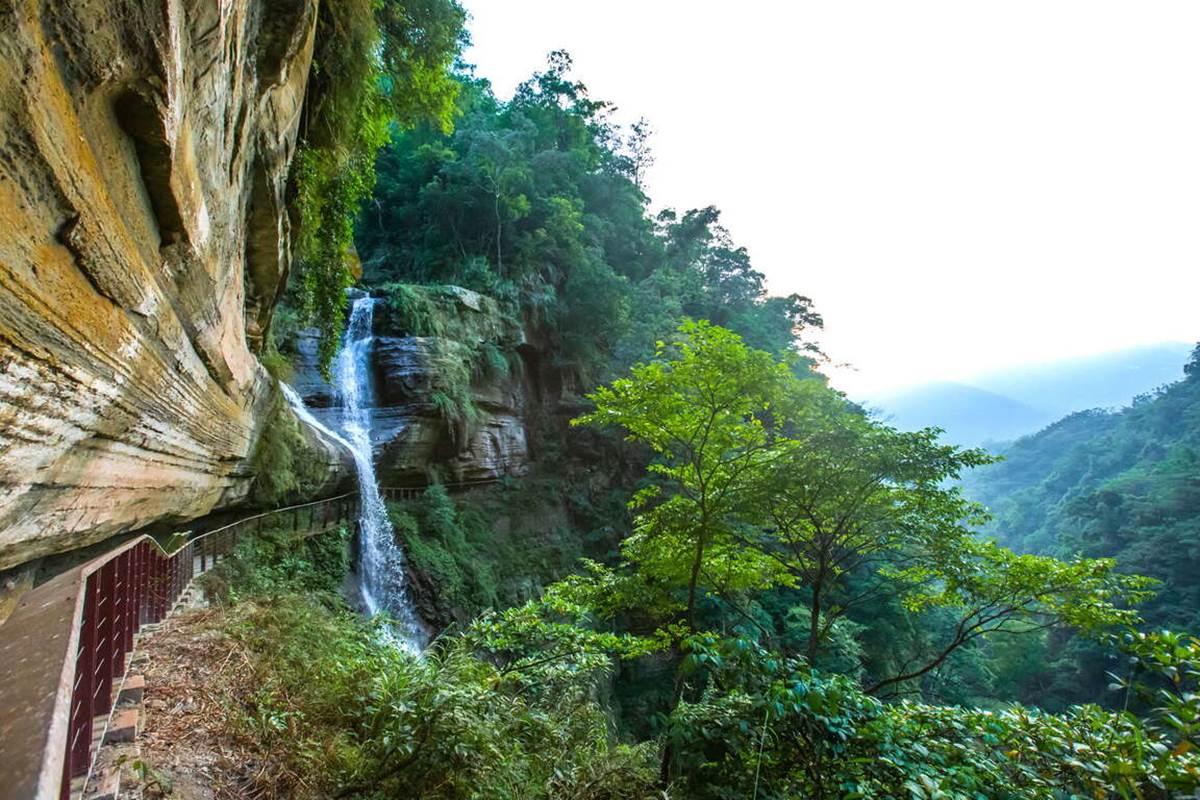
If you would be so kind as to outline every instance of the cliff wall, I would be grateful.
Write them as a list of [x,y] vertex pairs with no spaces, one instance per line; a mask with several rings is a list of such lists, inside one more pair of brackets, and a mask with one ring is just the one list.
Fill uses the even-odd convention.
[[[244,500],[253,484],[252,457],[272,401],[273,384],[256,357],[289,269],[292,231],[284,200],[312,55],[317,0],[17,0],[0,4],[0,569],[153,522],[186,520]],[[331,482],[342,470],[342,453],[308,429],[304,437]]]

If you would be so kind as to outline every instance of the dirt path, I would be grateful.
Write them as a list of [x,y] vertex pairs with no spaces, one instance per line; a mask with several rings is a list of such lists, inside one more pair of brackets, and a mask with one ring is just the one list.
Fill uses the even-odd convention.
[[249,665],[241,648],[221,630],[221,610],[199,608],[172,615],[147,643],[144,671],[146,681],[143,728],[138,738],[144,796],[197,800],[257,798],[265,796],[251,790],[257,770],[253,755],[232,731],[230,710],[237,707],[238,699],[252,691]]

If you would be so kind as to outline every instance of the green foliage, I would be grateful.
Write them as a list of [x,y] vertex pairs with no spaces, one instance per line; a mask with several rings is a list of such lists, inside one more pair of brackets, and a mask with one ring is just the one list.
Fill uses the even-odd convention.
[[[984,452],[940,445],[936,429],[904,433],[872,420],[825,387],[810,381],[791,385],[780,413],[786,430],[774,444],[769,463],[752,485],[753,505],[766,511],[758,521],[762,530],[743,537],[745,544],[768,551],[796,584],[809,588],[810,620],[806,656],[814,663],[833,625],[864,602],[875,602],[911,587],[940,584],[945,578],[942,562],[973,541],[970,525],[978,521],[981,511],[946,484],[964,469],[991,461]],[[891,567],[896,561],[909,566],[902,574]]]
[[1193,753],[1200,747],[1200,637],[1167,631],[1149,633],[1133,632],[1126,634],[1120,648],[1129,655],[1132,668],[1126,677],[1111,675],[1117,682],[1113,688],[1124,689],[1128,695],[1135,693],[1151,709],[1150,720],[1160,729],[1169,733],[1178,742],[1175,753]]
[[462,115],[452,135],[426,125],[401,133],[381,155],[375,201],[361,216],[356,240],[368,281],[461,285],[496,297],[507,315],[530,326],[564,375],[585,385],[647,355],[646,346],[669,332],[687,315],[721,321],[772,352],[797,348],[796,333],[821,324],[805,297],[766,298],[763,276],[751,268],[746,251],[733,245],[714,208],[653,219],[637,180],[650,158],[645,124],[626,137],[609,121],[609,104],[591,98],[585,86],[570,76],[571,60],[565,53],[553,53],[547,69],[530,78],[507,104],[497,101],[486,82],[460,75]]
[[[591,798],[925,798],[1037,800],[1059,797],[1121,797],[1160,800],[1200,787],[1200,755],[1196,750],[1200,643],[1174,634],[1128,637],[1123,645],[1140,667],[1128,684],[1153,693],[1161,705],[1147,724],[1131,714],[1082,705],[1057,716],[1017,706],[987,712],[904,701],[886,704],[865,694],[851,678],[817,672],[800,660],[745,638],[661,631],[645,637],[614,629],[608,621],[615,596],[651,609],[662,593],[634,576],[591,564],[588,577],[574,577],[549,588],[539,599],[481,617],[438,638],[421,659],[391,644],[381,620],[365,620],[331,599],[344,565],[344,533],[316,546],[276,536],[247,541],[214,572],[225,576],[227,595],[243,601],[228,610],[225,627],[241,648],[253,690],[234,698],[228,719],[231,734],[251,743],[271,769],[258,772],[258,791],[288,797]],[[690,690],[662,721],[662,735],[633,745],[616,743],[602,697],[615,665],[656,659],[677,641]],[[425,524],[453,535],[457,514],[442,492],[429,496]],[[667,785],[660,783],[654,765],[663,749],[674,754]]]
[[398,334],[412,336],[445,336],[449,314],[444,311],[436,295],[423,287],[406,284],[393,283],[382,286],[387,305],[389,328]]
[[[877,607],[890,598],[907,614],[942,620],[947,627],[891,674],[875,674],[867,682],[868,692],[888,691],[940,668],[950,655],[983,637],[1064,625],[1092,632],[1137,621],[1129,606],[1147,598],[1152,580],[1115,574],[1112,561],[1021,556],[973,536],[982,512],[949,484],[963,469],[992,461],[985,453],[938,444],[936,429],[905,434],[868,419],[820,381],[796,379],[786,363],[749,348],[735,334],[707,323],[685,323],[670,346],[660,343],[655,359],[590,395],[597,409],[574,422],[617,426],[660,456],[649,468],[656,481],[633,497],[637,529],[622,545],[625,566],[647,583],[682,592],[685,630],[696,633],[698,601],[719,598],[723,606],[746,616],[745,601],[769,589],[797,587],[806,591],[810,631],[803,651],[814,664],[832,636],[833,626],[867,600]],[[841,653],[854,652],[842,629]],[[785,624],[794,626],[795,604],[786,613]],[[754,624],[770,635],[769,619]]]
[[140,788],[150,797],[171,797],[173,789],[173,783],[164,772],[156,768],[148,761],[138,758],[131,758],[127,755],[122,755],[117,757],[115,764],[118,768],[127,764],[140,784]]
[[310,446],[305,439],[298,421],[277,385],[272,391],[268,409],[250,463],[254,478],[250,496],[255,505],[264,508],[274,508],[290,497],[311,494],[325,477],[322,469],[310,456]]
[[447,422],[458,443],[464,441],[481,416],[473,401],[472,386],[478,382],[501,380],[517,373],[521,361],[515,350],[521,331],[509,315],[503,312],[495,300],[456,286],[426,286],[392,283],[380,287],[386,302],[380,325],[380,331],[394,335],[432,338],[433,362],[433,381],[427,398]]
[[209,598],[228,603],[236,603],[245,598],[264,598],[299,592],[310,593],[334,605],[349,566],[349,534],[344,528],[310,537],[298,538],[289,529],[275,528],[241,538],[231,553],[199,579]]
[[[1003,462],[968,474],[963,481],[965,493],[988,506],[995,519],[985,530],[1016,550],[1065,557],[1076,555],[1116,559],[1118,570],[1151,576],[1161,581],[1157,594],[1140,608],[1149,625],[1190,630],[1200,629],[1200,573],[1193,567],[1200,548],[1200,487],[1195,480],[1200,464],[1200,380],[1194,357],[1183,379],[1135,402],[1131,407],[1112,413],[1097,410],[1076,413],[1009,447]],[[1068,702],[1113,700],[1106,692],[1107,650],[1062,638],[1050,642],[1045,661],[1018,690],[1053,707]]]
[[488,560],[483,557],[491,537],[490,525],[471,509],[459,509],[441,485],[429,486],[418,502],[391,504],[389,512],[394,528],[404,544],[407,557],[412,566],[433,580],[439,601],[473,613],[498,605],[496,580]]
[[702,679],[704,690],[695,700],[683,703],[671,714],[666,733],[678,751],[678,779],[683,796],[701,798],[763,797],[956,799],[1086,797],[1167,798],[1174,791],[1191,791],[1200,779],[1200,760],[1129,714],[1105,712],[1093,706],[1076,707],[1060,717],[1017,706],[993,712],[934,706],[906,701],[886,705],[865,695],[847,678],[812,671],[801,661],[789,660],[745,640],[703,636],[689,641],[685,668]]
[[300,312],[321,330],[320,359],[326,372],[335,354],[345,312],[344,290],[352,283],[353,222],[374,187],[376,153],[389,139],[396,123],[407,127],[428,119],[448,131],[458,87],[447,72],[463,42],[465,13],[454,0],[342,0],[319,5],[314,59],[305,102],[300,144],[293,167],[294,205],[300,226],[297,242]]
[[381,331],[398,336],[438,337],[450,339],[474,347],[483,341],[512,346],[521,335],[520,326],[513,320],[511,310],[505,308],[494,298],[454,285],[424,285],[397,283],[387,283],[380,286],[379,291],[385,299],[385,313],[380,325]]
[[[628,655],[630,641],[599,634],[554,619],[580,620],[573,609],[529,607],[479,621],[459,635],[444,637],[419,659],[392,646],[376,623],[290,595],[240,608],[228,627],[250,655],[257,692],[234,711],[233,725],[256,742],[278,781],[264,790],[287,797],[421,797],[435,800],[499,798],[578,798],[582,800],[619,800],[653,797],[652,747],[616,744],[593,692],[612,664],[606,646]],[[547,654],[542,659],[511,656],[534,647]]]
[[441,623],[468,619],[485,610],[520,605],[541,593],[542,583],[571,572],[581,552],[572,532],[566,527],[556,481],[530,478],[513,485],[502,485],[451,498],[443,487],[433,484],[415,501],[388,504],[391,518],[405,549],[411,567],[430,581],[434,589],[433,605],[442,615]]
[[686,589],[686,623],[695,630],[695,606],[702,586],[718,580],[724,588],[735,591],[770,586],[775,580],[774,563],[757,551],[739,546],[735,529],[754,471],[770,448],[771,437],[761,418],[772,414],[778,386],[790,376],[785,365],[776,364],[768,354],[749,350],[735,334],[704,322],[686,322],[670,346],[660,342],[654,361],[633,367],[630,378],[618,380],[589,396],[597,410],[572,421],[576,424],[620,425],[632,439],[646,444],[661,457],[650,470],[671,489],[665,500],[659,485],[648,487],[633,498],[632,507],[639,510],[635,534],[622,544],[624,555],[650,578]]

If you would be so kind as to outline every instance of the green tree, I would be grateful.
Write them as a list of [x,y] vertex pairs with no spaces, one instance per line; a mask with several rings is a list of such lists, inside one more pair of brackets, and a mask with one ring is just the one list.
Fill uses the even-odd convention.
[[750,350],[735,334],[702,321],[684,323],[672,343],[659,343],[654,360],[633,367],[629,378],[619,379],[590,395],[596,410],[572,421],[574,425],[593,424],[623,427],[629,439],[649,446],[658,457],[649,467],[657,482],[637,493],[630,505],[638,511],[635,532],[621,547],[625,558],[648,579],[683,590],[683,621],[689,634],[696,632],[696,603],[705,587],[737,591],[774,585],[778,566],[760,551],[742,546],[739,530],[745,523],[751,490],[773,452],[774,436],[772,417],[782,387],[790,377],[789,369],[763,352]]
[[628,565],[646,580],[682,591],[684,633],[697,633],[696,604],[706,594],[730,598],[780,586],[801,588],[809,596],[809,628],[805,653],[814,664],[835,627],[849,612],[885,601],[899,604],[911,614],[937,613],[948,624],[945,641],[930,640],[928,651],[916,653],[892,674],[874,676],[867,691],[878,692],[937,670],[954,652],[991,634],[1030,633],[1060,624],[1091,632],[1138,619],[1129,606],[1147,598],[1151,580],[1115,573],[1112,561],[1021,556],[974,536],[984,512],[951,483],[962,470],[994,460],[984,452],[940,444],[936,428],[907,434],[872,420],[818,380],[798,379],[786,363],[747,346],[736,334],[705,322],[688,322],[670,345],[660,344],[654,359],[590,396],[597,408],[574,423],[616,426],[657,454],[649,469],[656,481],[634,497],[635,531],[621,546]]
[[967,524],[981,512],[949,484],[963,469],[993,461],[985,452],[938,444],[938,431],[901,432],[871,420],[824,387],[793,400],[789,436],[780,440],[771,468],[756,486],[758,504],[767,512],[767,524],[745,543],[770,553],[811,592],[809,637],[805,654],[813,664],[833,625],[849,612],[900,588],[894,577],[881,574],[881,569],[913,561],[928,569],[928,556],[948,543],[956,544],[972,537]]
[[743,334],[751,345],[773,352],[797,349],[797,336],[821,323],[806,297],[767,298],[762,276],[719,223],[719,212],[712,208],[684,213],[686,223],[652,219],[638,182],[650,159],[644,120],[625,131],[610,123],[607,103],[591,97],[586,86],[571,75],[569,55],[556,51],[545,68],[525,82],[509,102],[498,101],[487,82],[460,70],[457,125],[450,134],[431,122],[397,132],[378,160],[376,191],[359,218],[356,239],[367,283],[453,283],[493,295],[553,354],[553,365],[567,384],[583,390],[651,355],[653,341],[668,337],[685,316],[711,319]]

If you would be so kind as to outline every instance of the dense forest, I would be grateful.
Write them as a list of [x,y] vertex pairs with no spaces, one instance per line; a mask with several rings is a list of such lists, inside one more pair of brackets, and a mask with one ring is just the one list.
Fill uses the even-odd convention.
[[[353,282],[385,301],[388,324],[409,334],[435,336],[448,324],[431,298],[453,285],[487,296],[519,333],[474,352],[438,402],[464,426],[474,414],[463,386],[492,371],[535,370],[554,379],[556,401],[534,410],[533,472],[490,489],[453,497],[438,485],[390,510],[419,586],[445,599],[439,635],[420,659],[389,645],[385,620],[357,618],[337,595],[346,542],[263,541],[220,566],[208,587],[232,605],[224,633],[240,642],[261,688],[236,714],[267,762],[287,765],[266,778],[273,792],[292,796],[455,797],[934,798],[1167,797],[1200,781],[1200,641],[1181,634],[1145,632],[1144,619],[1195,629],[1193,579],[1163,572],[1187,562],[1143,555],[1180,539],[1195,504],[1194,454],[1180,433],[1197,376],[1118,417],[1075,417],[1015,446],[1002,466],[988,452],[943,444],[935,428],[905,433],[874,419],[826,384],[809,334],[823,322],[807,297],[771,297],[747,250],[734,242],[715,207],[653,213],[642,182],[653,157],[651,127],[615,125],[609,104],[591,96],[561,51],[505,101],[467,67],[446,68],[463,39],[461,10],[447,0],[377,4],[363,45],[337,50],[350,26],[326,5],[329,64],[359,56],[370,67],[323,72],[330,121],[304,142],[296,183],[302,225],[301,266],[274,327],[274,359],[295,359],[298,325],[317,325],[327,369],[345,318],[343,290]],[[1105,704],[1039,710],[1044,690],[1027,687],[1029,660],[1068,639],[1127,666]],[[966,495],[956,481],[981,466],[1035,496],[1003,506],[989,524],[979,483]],[[568,508],[567,523],[515,540],[490,527],[503,512],[536,520],[553,503]],[[1045,476],[1019,454],[1040,444],[1064,458]],[[1068,503],[1052,499],[1051,480],[1080,486]],[[1141,543],[1121,539],[1131,519],[1147,534]],[[1079,427],[1094,424],[1108,438],[1093,446]],[[1143,573],[1168,579],[1165,594]]]
[[[1095,280],[991,283],[982,299],[956,274],[1051,263],[1070,236],[1053,215],[1030,214],[962,166],[1023,165],[1005,191],[1042,192],[1077,173],[1038,174],[1036,159],[978,161],[1006,132],[945,99],[949,62],[858,9],[771,43],[761,36],[787,15],[753,23],[750,7],[663,19],[592,4],[610,58],[621,45],[678,62],[643,79],[710,126],[731,121],[777,169],[742,170],[763,218],[778,210],[793,228],[746,239],[711,196],[666,208],[652,196],[668,171],[650,120],[624,119],[611,98],[596,97],[566,50],[554,50],[510,95],[469,64],[466,0],[60,1],[0,4],[0,544],[0,797],[475,800],[1176,800],[1200,792],[1200,346],[1179,379],[1119,411],[1083,411],[993,452],[962,435],[989,390],[988,425],[1016,438],[1055,418],[1091,372],[1027,375],[1006,385],[935,387],[936,417],[897,425],[838,390],[819,342],[834,306],[885,325],[853,334],[897,376],[998,357],[974,344],[921,354],[911,342],[961,335],[958,311],[1007,350],[1044,300],[1091,309]],[[990,7],[983,25],[955,15],[948,53],[1000,68],[978,95],[985,104],[1021,77],[976,44],[1015,48]],[[1064,71],[1072,91],[1085,61],[1061,58],[1063,38],[1017,19]],[[1063,117],[1050,117],[1017,142],[1050,155]],[[712,161],[748,155],[718,141],[690,175],[722,180]],[[826,289],[829,298],[772,294],[771,275]],[[772,240],[808,256],[787,264],[762,260]],[[939,32],[905,7],[899,16],[932,43]],[[523,35],[536,29],[506,4],[497,16]],[[980,231],[944,223],[960,207]],[[1143,224],[1178,224],[1170,215],[1144,214]],[[1025,89],[1046,70],[1026,63]]]
[[[963,482],[966,494],[987,506],[994,518],[983,529],[1018,552],[1114,558],[1122,571],[1149,576],[1161,581],[1154,596],[1139,608],[1149,626],[1196,631],[1200,626],[1200,461],[1200,346],[1183,369],[1182,380],[1137,398],[1130,407],[1117,411],[1092,410],[1075,413],[1031,436],[1020,439],[1003,451],[1004,461],[967,474]],[[1046,705],[1105,700],[1112,655],[1077,639],[1058,636],[1041,641],[1037,655],[1027,654],[1018,693]]]
[[647,200],[638,183],[652,157],[644,121],[626,132],[609,121],[609,104],[591,98],[585,86],[573,78],[569,54],[551,54],[548,69],[523,83],[509,103],[497,101],[486,81],[460,74],[459,115],[452,135],[427,125],[398,133],[380,155],[375,195],[365,205],[355,237],[367,284],[389,283],[454,284],[481,291],[508,305],[511,314],[533,321],[566,374],[587,386],[650,353],[653,342],[669,333],[683,316],[706,319],[741,330],[751,344],[775,352],[792,349],[806,326],[821,324],[806,297],[766,298],[763,275],[752,267],[747,251],[732,242],[715,207],[647,215]]

